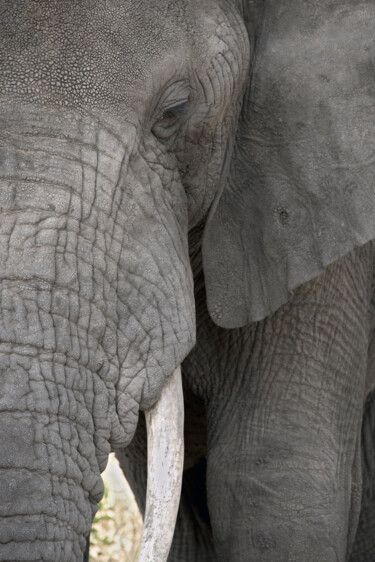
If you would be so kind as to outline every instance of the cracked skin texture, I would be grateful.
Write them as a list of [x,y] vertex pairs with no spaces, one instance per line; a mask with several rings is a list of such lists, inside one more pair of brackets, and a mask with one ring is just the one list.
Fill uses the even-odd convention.
[[[373,210],[366,195],[356,206],[366,216],[355,244],[345,232],[345,248],[330,246],[322,261],[314,228],[297,229],[292,202],[283,195],[298,186],[303,218],[309,215],[302,195],[308,193],[312,211],[316,201],[317,168],[325,173],[326,154],[341,172],[324,180],[324,211],[334,216],[335,182],[345,178],[349,153],[357,184],[347,181],[346,202],[358,183],[365,192],[373,169],[369,152],[371,95],[372,4],[365,1],[319,0],[313,4],[298,1],[160,0],[156,3],[131,0],[24,0],[1,3],[0,152],[0,498],[0,561],[82,561],[92,518],[103,490],[100,476],[110,450],[115,449],[142,506],[145,488],[143,417],[130,447],[140,412],[156,402],[167,377],[183,359],[186,412],[186,461],[182,500],[170,560],[205,561],[344,561],[354,539],[361,504],[360,431],[363,397],[372,390],[372,343],[373,245],[348,251],[370,239],[364,231]],[[369,442],[373,424],[367,407],[365,421],[365,508],[354,552],[355,562],[371,561],[372,540],[366,528],[374,517],[368,480],[373,472]],[[342,103],[330,67],[344,64],[345,98],[357,100],[344,125],[335,109]],[[272,184],[283,187],[281,200],[262,205]],[[267,282],[272,300],[247,293],[257,283],[261,293]],[[346,49],[334,50],[336,44],[354,44],[352,65],[347,65]],[[287,278],[307,283],[288,296]],[[254,215],[261,217],[267,228],[254,231]],[[314,56],[326,74],[316,81]],[[307,231],[308,245],[295,244],[296,236]],[[321,135],[320,106],[330,135]],[[288,252],[278,250],[278,240],[289,241]],[[210,209],[202,254],[202,231]],[[358,128],[350,128],[353,110]],[[243,256],[251,242],[256,251]]]
[[[0,275],[2,311],[0,324],[1,378],[1,442],[0,489],[3,501],[1,505],[0,560],[82,561],[93,515],[103,490],[100,476],[110,450],[128,445],[132,438],[140,411],[155,403],[166,379],[191,350],[195,340],[195,318],[192,276],[188,250],[188,229],[206,215],[221,171],[220,163],[247,70],[247,37],[232,28],[238,15],[206,1],[209,15],[203,22],[197,2],[188,8],[181,2],[164,2],[146,10],[137,2],[35,2],[4,3],[1,7],[2,33],[1,116]],[[237,62],[232,71],[224,58],[228,53]],[[180,119],[170,108],[182,106]],[[206,188],[198,190],[203,177],[207,177]],[[162,21],[156,16],[162,11],[166,14]]]

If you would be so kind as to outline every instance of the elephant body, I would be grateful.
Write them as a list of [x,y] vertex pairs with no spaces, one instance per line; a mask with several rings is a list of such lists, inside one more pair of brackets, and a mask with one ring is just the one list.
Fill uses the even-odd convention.
[[372,562],[375,556],[374,455],[375,318],[374,309],[375,171],[374,145],[375,85],[375,7],[372,0],[108,0],[23,0],[1,3],[0,152],[0,561],[81,562],[84,558],[92,519],[103,491],[100,473],[114,450],[144,512],[147,450],[144,415],[155,406],[181,363],[185,401],[185,467],[177,526],[169,557],[170,561],[343,562]]

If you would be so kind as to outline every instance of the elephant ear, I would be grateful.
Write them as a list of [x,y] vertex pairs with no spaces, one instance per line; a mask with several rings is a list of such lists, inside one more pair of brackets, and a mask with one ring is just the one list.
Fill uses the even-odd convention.
[[287,301],[291,291],[320,274],[325,267],[350,251],[375,237],[375,4],[373,0],[358,2],[354,0],[264,0],[262,20],[255,39],[251,75],[245,96],[234,149],[226,182],[211,208],[203,239],[203,262],[209,312],[216,324],[229,328],[239,327],[266,317]]

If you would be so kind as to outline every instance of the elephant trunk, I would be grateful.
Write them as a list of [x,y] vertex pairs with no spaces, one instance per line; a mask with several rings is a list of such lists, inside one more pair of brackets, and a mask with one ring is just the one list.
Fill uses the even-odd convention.
[[91,373],[75,365],[71,360],[43,350],[25,346],[7,354],[2,350],[0,358],[0,381],[1,387],[0,410],[0,513],[0,561],[21,561],[44,560],[52,562],[66,562],[81,561],[96,506],[104,492],[94,442],[94,423],[83,398],[82,387],[87,386],[87,393],[92,396],[90,385]]
[[[119,370],[114,348],[116,344],[116,324],[109,322],[104,299],[98,291],[114,292],[99,267],[93,272],[90,249],[96,247],[95,261],[101,266],[106,249],[95,234],[94,193],[89,189],[93,165],[85,153],[86,148],[48,134],[32,135],[33,122],[25,133],[11,113],[2,130],[0,141],[0,458],[0,560],[67,562],[82,561],[93,517],[104,490],[100,473],[105,468],[115,411],[115,387]],[[82,217],[91,217],[93,224],[82,225]]]

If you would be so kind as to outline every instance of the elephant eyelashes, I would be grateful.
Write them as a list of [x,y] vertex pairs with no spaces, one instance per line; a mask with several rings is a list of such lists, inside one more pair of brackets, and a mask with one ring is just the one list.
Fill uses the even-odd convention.
[[183,102],[169,108],[164,111],[164,117],[167,118],[177,118],[183,115],[187,112],[188,106],[188,100]]

